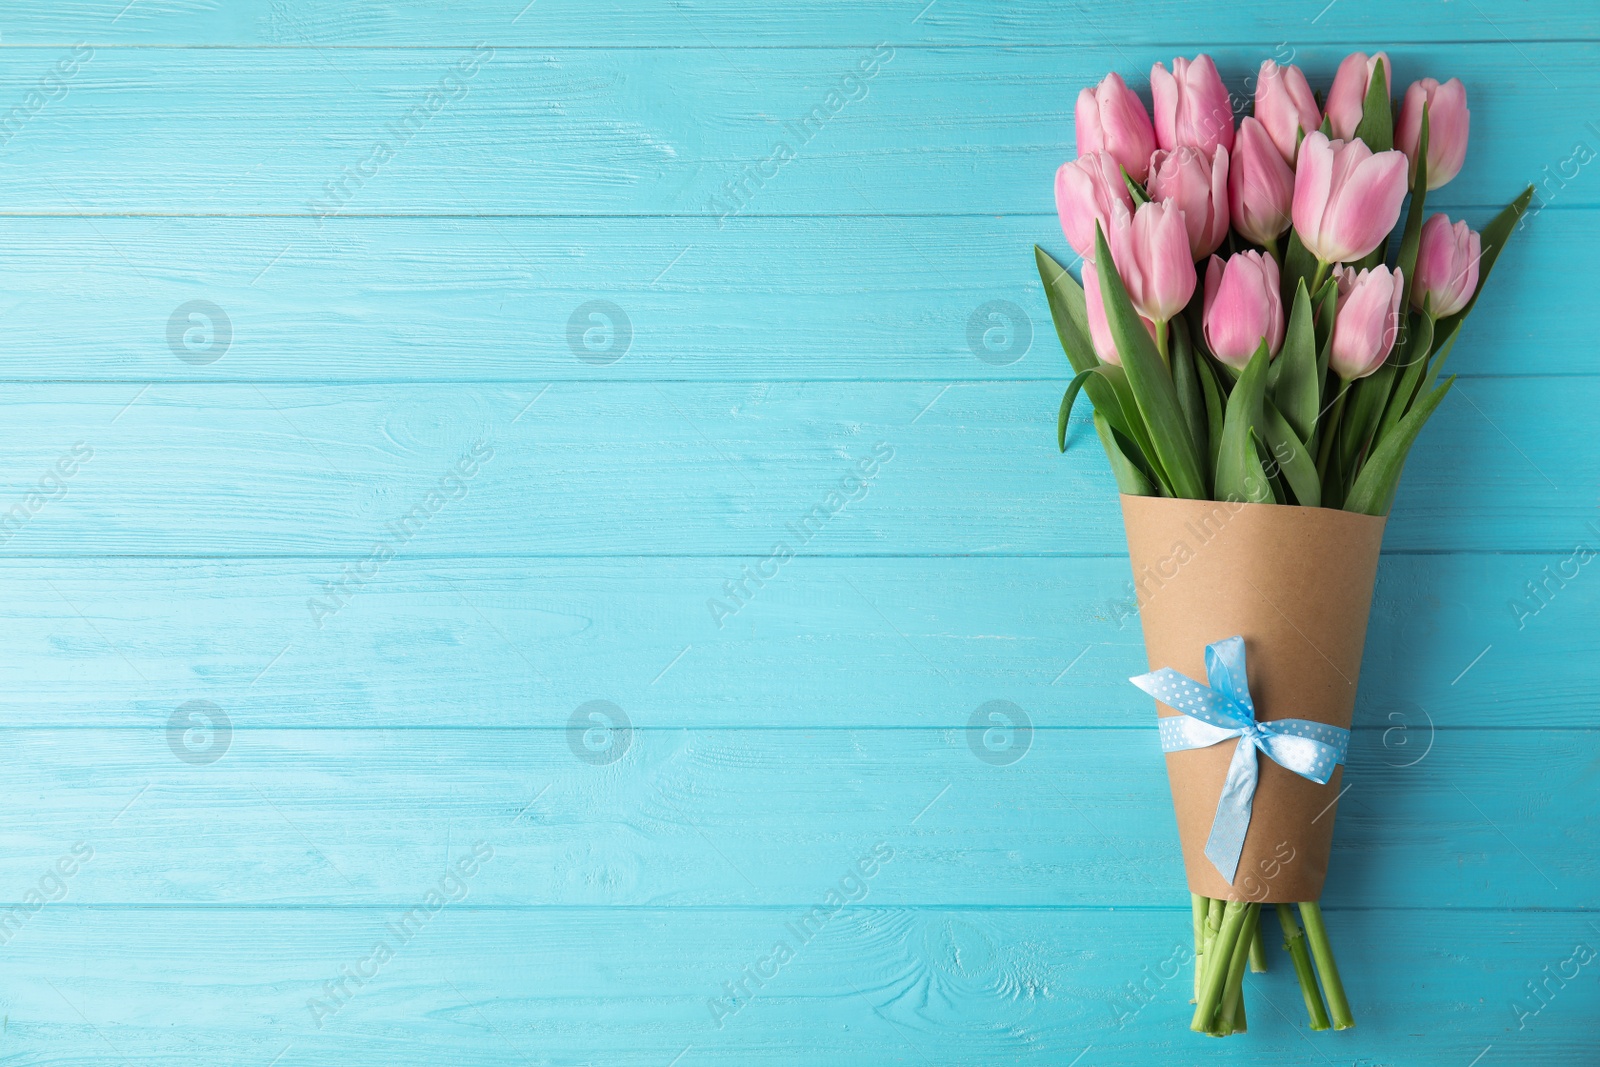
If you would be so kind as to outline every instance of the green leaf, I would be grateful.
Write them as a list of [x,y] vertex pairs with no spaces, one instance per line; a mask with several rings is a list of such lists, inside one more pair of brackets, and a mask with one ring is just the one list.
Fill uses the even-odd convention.
[[[1093,350],[1087,324],[1087,311],[1084,291],[1061,264],[1039,247],[1035,246],[1036,261],[1059,338],[1073,368],[1079,374],[1103,364]],[[1150,446],[1141,429],[1137,432],[1130,424],[1130,417],[1137,422],[1138,416],[1129,392],[1124,398],[1115,388],[1126,385],[1119,368],[1110,368],[1115,372],[1086,380],[1084,388],[1097,411],[1105,415],[1114,429],[1142,444],[1148,455]],[[1063,426],[1058,412],[1058,446],[1064,448]]]
[[[1326,508],[1342,509],[1345,493],[1345,469],[1342,464],[1340,450],[1334,447],[1328,458],[1326,468],[1321,471],[1322,489],[1322,506]],[[1330,425],[1327,432],[1335,432],[1336,428]]]
[[1331,351],[1332,333],[1337,311],[1337,284],[1331,277],[1323,286],[1321,292],[1314,297],[1316,308],[1316,338],[1319,382],[1325,380]]
[[1295,231],[1291,228],[1283,259],[1280,282],[1281,294],[1286,305],[1292,305],[1298,286],[1302,281],[1309,287],[1313,282],[1318,264],[1314,255],[1304,247]]
[[1426,158],[1429,134],[1428,104],[1424,103],[1417,150],[1417,162],[1410,203],[1396,265],[1403,273],[1403,291],[1402,308],[1409,309],[1414,280],[1415,265],[1420,245],[1420,233],[1424,219],[1424,208],[1426,196]]
[[1303,281],[1296,289],[1282,348],[1269,370],[1269,391],[1274,404],[1302,441],[1310,439],[1316,423],[1320,401],[1321,381],[1317,371],[1317,356],[1312,304]]
[[1352,396],[1342,421],[1339,445],[1342,451],[1342,466],[1348,477],[1359,469],[1361,458],[1371,439],[1389,399],[1397,372],[1396,353],[1392,353],[1375,372],[1353,383]]
[[1208,431],[1206,457],[1208,470],[1215,472],[1224,424],[1225,399],[1208,358],[1196,346],[1192,354],[1205,401]]
[[[1114,419],[1098,410],[1094,413],[1095,426],[1121,491],[1134,495],[1150,495],[1151,477],[1143,452],[1135,441],[1117,427],[1128,425],[1120,401],[1127,389],[1126,382],[1119,367],[1102,363],[1075,375],[1064,395],[1058,411],[1057,435],[1059,451],[1066,452],[1066,434],[1069,418],[1079,391],[1097,382],[1109,390],[1119,403],[1112,405],[1117,413]],[[1131,395],[1127,402],[1130,409],[1132,405]]]
[[1079,392],[1086,379],[1095,374],[1095,368],[1090,368],[1075,375],[1064,394],[1058,410],[1057,430],[1058,448],[1063,454],[1066,450],[1066,434],[1072,408]]
[[[1333,328],[1337,310],[1337,284],[1331,277],[1313,299],[1315,308],[1316,366],[1316,378],[1320,390],[1317,420],[1307,443],[1318,455],[1323,436],[1334,429],[1327,424],[1330,409],[1334,402],[1326,398],[1333,396],[1343,387],[1343,383],[1328,372]],[[1324,470],[1323,483],[1326,491],[1328,479]]]
[[1431,296],[1424,299],[1424,309],[1413,317],[1414,321],[1407,331],[1407,347],[1399,382],[1392,394],[1374,438],[1375,445],[1381,442],[1404,415],[1417,395],[1429,362],[1433,331],[1433,320],[1429,311],[1431,300]]
[[1293,493],[1296,503],[1312,507],[1319,506],[1321,501],[1321,488],[1314,462],[1309,450],[1286,417],[1269,399],[1263,403],[1263,430],[1273,463]]
[[1393,150],[1393,122],[1387,76],[1384,67],[1384,60],[1379,58],[1372,72],[1363,109],[1362,118],[1356,130],[1356,137],[1363,141],[1374,153]]
[[1473,309],[1484,288],[1494,265],[1519,223],[1533,195],[1534,187],[1530,184],[1523,193],[1497,215],[1480,233],[1480,275],[1477,288],[1468,304],[1457,314],[1440,320],[1436,325],[1434,337],[1435,349],[1441,348],[1447,342],[1452,341],[1457,330]]
[[1387,235],[1371,253],[1347,265],[1349,268],[1358,272],[1366,270],[1385,262],[1388,239]]
[[1100,287],[1110,329],[1140,416],[1153,447],[1155,460],[1171,487],[1174,496],[1187,499],[1206,499],[1206,491],[1193,441],[1184,420],[1170,372],[1130,300],[1114,264],[1104,234],[1097,223],[1096,256]]
[[1093,417],[1094,424],[1109,461],[1120,492],[1128,495],[1145,496],[1154,495],[1151,482],[1136,463],[1127,456],[1121,443],[1124,439],[1113,430],[1105,417],[1097,411]]
[[1252,440],[1252,433],[1260,433],[1268,360],[1266,343],[1263,339],[1230,394],[1225,414],[1223,434],[1219,450],[1215,483],[1217,500],[1265,503],[1272,501],[1272,490]]
[[[1093,379],[1100,378],[1108,383],[1106,387],[1114,392],[1118,387],[1118,371],[1110,365],[1103,364],[1086,369],[1074,376],[1065,392],[1058,411],[1057,435],[1060,452],[1066,452],[1066,433],[1069,417],[1079,391]],[[1114,417],[1107,417],[1113,428],[1125,427],[1126,413],[1122,411],[1119,396]]]
[[[1457,335],[1452,335],[1440,346],[1436,350],[1430,358],[1421,383],[1418,388],[1417,396],[1425,396],[1433,389],[1439,373],[1453,348]],[[1434,339],[1437,340],[1437,332]]]
[[1148,203],[1150,199],[1145,189],[1134,180],[1124,167],[1118,166],[1133,202],[1135,209],[1139,206]]
[[1251,443],[1256,451],[1258,460],[1261,464],[1268,481],[1272,496],[1271,502],[1282,506],[1290,503],[1292,495],[1285,485],[1280,471],[1266,443],[1256,429],[1252,428],[1250,432]]
[[1035,253],[1037,266],[1060,342],[1075,372],[1080,373],[1101,362],[1094,351],[1087,327],[1086,301],[1083,289],[1061,264],[1036,244]]
[[1175,390],[1197,454],[1204,455],[1208,450],[1208,434],[1207,415],[1202,390],[1195,368],[1193,354],[1186,323],[1179,315],[1169,322],[1169,350]]
[[1453,376],[1430,393],[1399,421],[1395,429],[1376,449],[1358,477],[1343,505],[1344,510],[1378,516],[1385,515],[1389,511],[1408,452],[1426,422],[1453,384]]

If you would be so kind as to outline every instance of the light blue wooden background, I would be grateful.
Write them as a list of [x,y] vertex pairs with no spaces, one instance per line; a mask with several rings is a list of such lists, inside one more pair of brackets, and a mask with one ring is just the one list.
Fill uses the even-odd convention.
[[[0,424],[6,526],[0,573],[6,735],[0,873],[0,1063],[63,1065],[714,1064],[1571,1064],[1596,1062],[1600,962],[1531,994],[1582,945],[1600,947],[1597,570],[1574,546],[1598,547],[1594,247],[1600,236],[1600,11],[1560,0],[1096,5],[1047,1],[658,1],[12,0],[0,21],[0,316],[7,358]],[[1071,151],[1073,95],[1112,67],[1143,88],[1151,61],[1208,48],[1237,88],[1265,55],[1300,63],[1323,86],[1346,50],[1389,46],[1399,78],[1462,76],[1474,107],[1469,165],[1436,202],[1479,223],[1531,181],[1541,196],[1453,360],[1463,379],[1414,454],[1385,545],[1327,907],[1360,1026],[1310,1036],[1287,968],[1249,979],[1250,1034],[1221,1044],[1188,1033],[1187,974],[1156,988],[1189,931],[1186,898],[1149,706],[1124,680],[1144,667],[1111,480],[1095,447],[1055,455],[1051,420],[1066,371],[1032,267],[1032,241],[1062,254],[1050,176]],[[877,449],[893,451],[854,498],[720,626],[707,608]],[[493,857],[334,1013],[322,998],[478,841]],[[853,898],[733,1015],[708,1006],[841,882]],[[969,716],[991,699],[1015,702],[1036,726],[1018,762],[981,762],[969,744]],[[568,717],[590,700],[612,701],[632,724],[590,763]],[[853,95],[783,167],[767,166],[774,140],[841,86]],[[371,153],[463,61],[477,64],[388,160]],[[595,299],[623,308],[632,336],[597,330],[573,345],[568,319]],[[969,319],[991,300],[1020,308],[1013,333],[970,344]],[[740,213],[719,221],[710,199],[757,163],[767,172]],[[168,319],[193,300],[221,308],[229,331],[184,335]],[[419,504],[431,514],[379,565],[369,554]],[[210,701],[232,729],[183,729],[192,701]],[[491,452],[443,498],[428,496],[472,448]],[[325,184],[354,174],[337,215],[312,218]],[[876,846],[894,855],[859,884],[848,876]],[[336,612],[307,609],[353,568]],[[876,53],[873,78],[843,80]]]

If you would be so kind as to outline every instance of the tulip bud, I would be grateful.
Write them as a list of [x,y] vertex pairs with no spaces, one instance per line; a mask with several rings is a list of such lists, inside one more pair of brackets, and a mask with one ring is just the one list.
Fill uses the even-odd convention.
[[1226,238],[1229,227],[1228,192],[1229,152],[1220,146],[1210,160],[1199,150],[1185,146],[1172,150],[1158,150],[1151,156],[1150,199],[1174,202],[1182,212],[1193,259],[1197,261],[1213,252]]
[[1400,329],[1400,307],[1403,291],[1403,272],[1379,265],[1359,272],[1345,266],[1335,268],[1338,291],[1338,306],[1333,329],[1329,365],[1345,382],[1365,377],[1378,370],[1391,350]]
[[[1113,339],[1100,290],[1098,273],[1093,263],[1088,263],[1083,271],[1082,284],[1084,290],[1089,331],[1093,348],[1102,361],[1120,366],[1121,360]],[[1141,316],[1141,321],[1154,342],[1156,333],[1155,324]]]
[[1374,153],[1360,140],[1330,140],[1318,131],[1303,140],[1297,164],[1292,209],[1293,225],[1303,245],[1322,263],[1357,261],[1380,246],[1396,224],[1406,192],[1406,158],[1399,150]]
[[1419,143],[1423,109],[1427,105],[1429,132],[1427,159],[1427,189],[1433,190],[1447,183],[1458,174],[1463,164],[1467,145],[1470,121],[1465,88],[1460,79],[1451,79],[1442,85],[1434,79],[1425,78],[1411,84],[1404,97],[1395,134],[1396,147],[1404,151],[1410,162],[1410,184],[1415,182],[1416,156]]
[[1379,59],[1383,62],[1386,94],[1392,91],[1392,65],[1386,53],[1379,52],[1370,57],[1363,53],[1356,52],[1347,56],[1338,69],[1326,100],[1325,111],[1335,138],[1345,140],[1353,138],[1361,120],[1375,67]]
[[1062,165],[1056,174],[1055,194],[1059,217],[1067,241],[1080,256],[1093,260],[1096,222],[1108,232],[1113,207],[1132,208],[1132,198],[1116,161],[1107,153],[1092,153]]
[[1230,163],[1228,186],[1230,216],[1233,227],[1252,242],[1269,246],[1290,227],[1295,181],[1294,173],[1279,153],[1262,122],[1253,117],[1247,117],[1241,121]]
[[1197,279],[1182,211],[1173,201],[1143,203],[1132,215],[1123,207],[1114,208],[1107,240],[1117,269],[1134,307],[1140,315],[1157,323],[1166,322],[1186,305],[1193,293]]
[[1318,129],[1323,119],[1304,73],[1293,65],[1280,66],[1271,60],[1265,60],[1260,67],[1255,95],[1254,116],[1262,125],[1285,162],[1292,166],[1296,157],[1299,138]]
[[1206,341],[1215,357],[1238,370],[1245,367],[1263,339],[1267,342],[1269,357],[1275,356],[1281,347],[1285,336],[1285,321],[1279,290],[1279,270],[1275,260],[1256,251],[1236,253],[1225,262],[1220,257],[1212,256],[1206,273],[1203,322]]
[[1127,87],[1119,75],[1113,72],[1107,75],[1098,86],[1081,90],[1076,103],[1076,143],[1080,157],[1097,152],[1106,152],[1137,182],[1144,184],[1150,167],[1150,157],[1156,146],[1152,122],[1137,94]]
[[1432,215],[1422,227],[1411,296],[1412,305],[1421,310],[1425,297],[1432,296],[1430,310],[1435,319],[1455,314],[1463,309],[1477,291],[1480,274],[1481,240],[1479,234],[1471,230],[1464,221],[1451,222],[1443,213]]
[[1160,63],[1153,65],[1151,73],[1155,136],[1159,147],[1170,150],[1183,146],[1201,149],[1209,156],[1218,145],[1231,151],[1234,137],[1232,105],[1228,93],[1209,55],[1201,54],[1192,61],[1179,57],[1174,59],[1171,73]]

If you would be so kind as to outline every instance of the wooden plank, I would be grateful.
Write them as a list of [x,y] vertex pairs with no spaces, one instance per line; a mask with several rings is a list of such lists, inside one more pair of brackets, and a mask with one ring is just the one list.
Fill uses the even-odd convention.
[[[432,384],[380,386],[20,384],[7,389],[2,412],[14,447],[8,509],[21,507],[4,548],[12,555],[211,555],[334,554],[368,567],[390,555],[767,555],[781,543],[806,554],[1114,554],[1125,550],[1110,472],[1086,428],[1075,429],[1069,454],[1056,454],[1051,432],[1060,383],[801,383],[568,383],[443,389]],[[1390,550],[1568,551],[1596,516],[1583,488],[1600,476],[1600,453],[1575,447],[1600,402],[1600,378],[1479,380],[1459,383],[1411,457],[1386,539]],[[50,472],[70,467],[63,489]]]
[[[14,380],[486,380],[1062,379],[1068,375],[1028,246],[1035,241],[1071,262],[1054,216],[905,219],[867,217],[733,220],[612,218],[334,219],[321,228],[312,220],[213,218],[0,219],[0,242],[11,250],[0,307],[13,359],[4,374]],[[1600,333],[1600,312],[1586,295],[1587,263],[1600,237],[1600,211],[1552,209],[1529,226],[1510,247],[1450,363],[1462,374],[1591,374],[1588,340]],[[183,311],[203,299],[221,311]],[[211,331],[226,317],[227,346]],[[1481,226],[1487,210],[1468,215]]]
[[[176,709],[191,700],[209,700],[224,710],[234,727],[555,727],[591,699],[613,700],[637,727],[964,727],[979,706],[997,698],[1017,703],[1037,727],[1149,727],[1150,702],[1126,681],[1147,667],[1125,558],[813,558],[792,561],[738,605],[724,590],[751,559],[395,559],[326,616],[313,611],[342,568],[330,560],[7,560],[0,564],[0,643],[14,657],[0,688],[0,715],[11,727],[164,727]],[[1600,680],[1586,667],[1600,621],[1600,583],[1571,551],[1548,555],[1389,555],[1382,562],[1359,693],[1358,724],[1382,732],[1399,762],[1423,752],[1437,727],[1600,727]],[[714,616],[711,600],[739,610]],[[1591,531],[1580,538],[1592,551],[1600,545]]]
[[[801,905],[818,874],[850,861],[857,842],[888,841],[898,860],[874,885],[875,902],[912,905],[1182,905],[1188,902],[1165,774],[1153,728],[1032,730],[998,740],[988,719],[970,730],[622,730],[598,737],[589,721],[569,728],[566,709],[530,711],[533,730],[218,730],[211,711],[184,704],[171,728],[12,732],[6,847],[0,854],[0,877],[13,905],[60,853],[81,840],[92,853],[71,886],[73,902],[100,905],[394,905],[432,877],[445,856],[480,838],[493,844],[498,860],[473,884],[475,905],[652,906]],[[1419,716],[1406,736],[1378,726],[1356,732],[1326,899],[1336,906],[1462,908],[1594,908],[1600,901],[1600,799],[1584,786],[1597,736],[1590,731],[1428,729]]]
[[[694,1064],[1026,1064],[1190,1062],[1199,1054],[1226,1063],[1379,1062],[1466,1064],[1490,1046],[1508,1062],[1537,1066],[1582,1063],[1592,1048],[1598,989],[1592,980],[1547,980],[1585,944],[1591,969],[1595,933],[1584,915],[1567,912],[1458,915],[1434,910],[1328,912],[1328,921],[1358,1025],[1346,1033],[1308,1034],[1291,971],[1276,950],[1269,974],[1248,976],[1249,1034],[1221,1046],[1188,1031],[1190,973],[1179,964],[1190,936],[1188,910],[906,911],[865,905],[841,909],[805,941],[787,931],[806,914],[799,910],[475,910],[467,901],[444,906],[404,942],[388,928],[406,905],[371,911],[102,910],[47,906],[6,950],[11,984],[5,1042],[16,1055],[61,1064],[262,1065],[277,1056],[300,1067],[342,1067],[368,1061],[525,1067],[529,1063]],[[312,1011],[347,966],[372,974],[359,985],[347,980],[336,1011]],[[736,1012],[712,1013],[726,980],[752,990]],[[817,871],[818,899],[872,841],[845,850],[837,870]],[[376,968],[369,962],[380,939],[394,952]],[[1526,983],[1543,981],[1554,994],[1535,1001]],[[758,965],[770,976],[759,985],[740,976]],[[790,943],[790,958],[773,967],[778,940]],[[419,903],[435,878],[415,887]]]
[[[1049,213],[1053,172],[1072,152],[1071,100],[1113,67],[1140,82],[1153,61],[1171,59],[1171,47],[899,48],[888,45],[833,49],[687,47],[667,49],[163,49],[157,48],[7,49],[0,99],[24,101],[63,63],[73,69],[60,91],[20,117],[4,146],[8,213],[512,214],[516,215]],[[1496,43],[1410,46],[1395,60],[1400,84],[1425,74],[1458,74],[1471,85],[1475,152],[1437,204],[1503,205],[1530,183],[1550,183],[1542,200],[1564,206],[1600,205],[1600,185],[1586,166],[1600,138],[1565,102],[1600,95],[1600,70],[1590,43],[1531,43],[1513,48]],[[1260,47],[1214,49],[1226,77],[1241,86],[1264,57]],[[1345,49],[1323,45],[1295,55],[1325,87]]]
[[218,5],[193,0],[122,7],[125,0],[20,0],[8,6],[6,43],[51,44],[91,43],[221,45],[470,45],[480,41],[534,47],[622,45],[738,47],[753,41],[789,45],[872,43],[885,39],[907,44],[1064,44],[1096,46],[1114,38],[1119,45],[1226,40],[1305,45],[1365,40],[1429,44],[1444,40],[1483,41],[1573,39],[1600,36],[1600,20],[1587,8],[1548,2],[1488,5],[1467,11],[1441,1],[1400,5],[1372,0],[1345,0],[1328,12],[1258,0],[1231,5],[1227,22],[1173,0],[1147,0],[1119,5],[1115,14],[1092,15],[1046,0],[941,0],[936,4],[862,4],[828,0],[750,5],[714,0],[683,6],[624,0],[599,9],[577,0],[441,7],[423,0],[348,0],[334,8],[307,0],[240,0]]

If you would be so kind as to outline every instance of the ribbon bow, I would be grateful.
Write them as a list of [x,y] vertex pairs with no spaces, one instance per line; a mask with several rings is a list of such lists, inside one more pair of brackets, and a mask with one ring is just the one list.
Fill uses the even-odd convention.
[[1205,659],[1209,688],[1168,667],[1129,679],[1139,688],[1182,714],[1158,719],[1163,753],[1208,747],[1238,736],[1204,853],[1227,882],[1233,883],[1251,817],[1258,776],[1257,748],[1283,767],[1318,784],[1327,784],[1335,767],[1345,762],[1350,736],[1349,730],[1304,719],[1283,719],[1259,722],[1248,688],[1243,637],[1236,636],[1206,646]]

